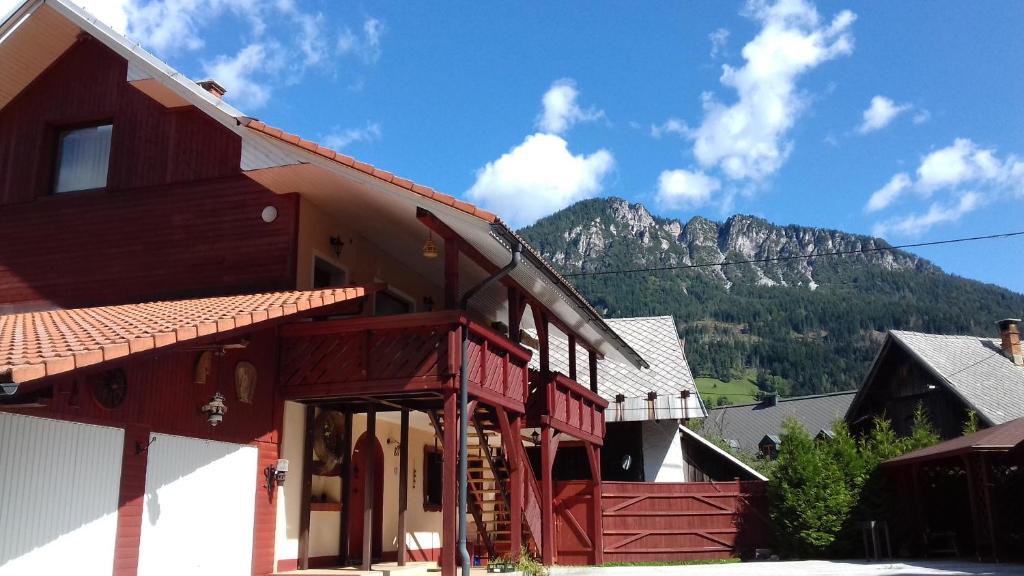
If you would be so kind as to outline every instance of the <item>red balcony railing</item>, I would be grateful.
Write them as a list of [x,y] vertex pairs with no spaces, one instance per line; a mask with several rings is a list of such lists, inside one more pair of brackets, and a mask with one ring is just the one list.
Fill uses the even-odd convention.
[[605,434],[605,425],[604,412],[608,405],[606,401],[588,388],[559,373],[551,373],[545,381],[537,374],[537,391],[529,400],[527,406],[527,418],[530,425],[548,424],[557,430],[578,438],[601,445]]
[[461,325],[469,327],[468,368],[471,395],[486,402],[500,405],[520,413],[524,412],[527,393],[528,365],[531,353],[498,333],[470,320],[459,312],[443,311],[391,316],[351,318],[290,324],[282,327],[280,382],[286,398],[300,400],[367,396],[418,391],[449,391],[458,386]]

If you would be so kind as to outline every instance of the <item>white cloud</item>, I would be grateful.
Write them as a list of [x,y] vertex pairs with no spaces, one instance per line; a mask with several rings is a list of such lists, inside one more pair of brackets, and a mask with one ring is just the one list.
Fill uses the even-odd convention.
[[984,196],[975,192],[968,192],[961,195],[955,203],[950,204],[932,203],[927,211],[923,213],[913,214],[876,224],[873,229],[873,235],[878,236],[886,236],[892,234],[904,236],[918,236],[926,232],[937,224],[954,222],[984,204]]
[[688,137],[692,132],[685,122],[677,118],[670,118],[660,125],[650,125],[650,135],[655,138],[660,138],[664,135],[673,134],[684,137]]
[[939,193],[946,193],[957,202],[933,201],[926,212],[894,218],[878,223],[875,228],[878,234],[893,233],[911,236],[921,234],[937,224],[956,221],[962,216],[998,196],[1009,194],[1024,198],[1024,160],[1013,154],[1000,158],[994,150],[982,148],[969,139],[958,138],[949,146],[931,152],[923,157],[916,171],[916,179],[903,172],[894,175],[887,184],[872,194],[865,207],[865,211],[874,212],[887,208],[909,192],[920,198],[929,198]]
[[744,46],[742,54],[746,63],[738,69],[725,65],[720,79],[721,83],[736,90],[738,99],[733,105],[724,105],[709,94],[702,96],[705,114],[701,126],[694,131],[694,155],[703,168],[719,167],[729,179],[762,180],[777,171],[790,152],[793,144],[784,138],[804,108],[805,102],[796,89],[796,81],[803,74],[832,59],[852,52],[854,42],[849,29],[856,17],[851,11],[842,11],[828,24],[823,23],[816,9],[803,0],[781,0],[774,4],[753,0],[747,3],[744,13],[761,22],[762,28],[756,37]]
[[352,128],[341,130],[337,130],[322,137],[321,140],[324,146],[337,150],[343,149],[349,145],[358,142],[372,142],[380,139],[382,135],[382,131],[379,124],[375,123],[367,123],[365,127],[361,128]]
[[719,28],[709,34],[708,37],[711,45],[710,54],[711,59],[715,59],[722,54],[727,44],[730,33],[728,29],[723,28]]
[[902,104],[898,105],[892,100],[886,97],[879,95],[875,95],[871,100],[870,106],[862,114],[863,119],[861,124],[858,129],[859,133],[864,134],[882,129],[892,122],[896,117],[912,108],[911,104]]
[[221,55],[203,65],[204,73],[215,80],[231,92],[232,101],[243,107],[258,108],[266,104],[272,92],[271,86],[256,77],[262,75],[272,75],[279,71],[284,61],[278,45],[255,43],[246,46],[233,56]]
[[527,137],[523,142],[477,171],[475,184],[465,193],[469,200],[497,213],[512,226],[517,227],[529,224],[541,217],[583,199],[595,196],[603,190],[603,180],[614,168],[614,159],[611,153],[603,149],[588,155],[570,153],[566,140],[555,134],[536,133]]
[[916,112],[912,118],[912,122],[915,124],[921,124],[925,123],[929,121],[931,117],[930,111],[926,110],[920,110]]
[[710,177],[701,172],[693,172],[682,169],[662,171],[659,177],[656,201],[660,207],[668,209],[691,208],[709,204],[712,194],[720,189],[721,185],[717,178]]
[[894,202],[898,197],[901,194],[911,187],[912,182],[909,176],[905,173],[901,172],[893,176],[887,184],[872,194],[865,208],[866,212],[873,212],[884,209]]
[[542,98],[543,110],[537,121],[537,127],[544,132],[554,134],[562,134],[577,123],[593,121],[604,117],[603,111],[592,108],[584,110],[576,103],[579,95],[575,82],[571,79],[561,79],[554,82]]
[[350,28],[345,28],[340,34],[336,44],[336,51],[342,55],[355,55],[361,58],[365,64],[372,64],[378,61],[382,53],[381,42],[386,29],[380,19],[368,18],[363,23],[361,34],[356,34]]

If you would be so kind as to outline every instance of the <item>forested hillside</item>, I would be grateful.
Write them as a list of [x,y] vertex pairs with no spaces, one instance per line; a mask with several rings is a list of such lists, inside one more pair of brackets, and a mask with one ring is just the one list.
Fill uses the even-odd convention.
[[[997,336],[995,320],[1024,312],[1024,294],[946,274],[932,263],[903,251],[882,251],[848,256],[785,260],[776,262],[624,274],[569,276],[582,292],[609,317],[673,314],[694,374],[729,380],[751,368],[757,371],[759,387],[793,395],[845,390],[858,386],[887,329]],[[778,226],[753,216],[735,215],[720,223],[697,217],[686,223],[652,216],[642,205],[609,198],[582,201],[521,230],[521,234],[564,274],[653,267],[719,263],[724,261],[753,260],[888,246],[881,239],[801,226]]]

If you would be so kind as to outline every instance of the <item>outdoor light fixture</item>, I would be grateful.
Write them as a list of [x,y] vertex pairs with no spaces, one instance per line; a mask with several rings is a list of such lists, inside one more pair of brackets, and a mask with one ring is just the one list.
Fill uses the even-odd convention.
[[623,470],[630,470],[632,463],[632,459],[630,454],[625,454],[622,459],[620,465]]
[[284,486],[287,472],[289,467],[289,461],[286,459],[278,459],[275,466],[268,466],[264,469],[264,473],[266,481],[266,487],[269,495],[273,495],[275,486]]
[[439,253],[438,248],[436,244],[432,238],[432,233],[428,232],[428,238],[424,244],[422,250],[422,254],[424,258],[430,259],[434,259],[438,257]]
[[345,244],[339,236],[329,236],[329,242],[335,254],[336,258],[340,258],[344,245]]
[[227,411],[227,407],[224,402],[224,397],[220,392],[216,392],[209,402],[201,407],[201,411],[207,415],[207,420],[211,427],[217,427],[223,420],[224,415]]
[[535,446],[540,444],[540,435],[538,431],[534,430],[531,435],[532,440]]

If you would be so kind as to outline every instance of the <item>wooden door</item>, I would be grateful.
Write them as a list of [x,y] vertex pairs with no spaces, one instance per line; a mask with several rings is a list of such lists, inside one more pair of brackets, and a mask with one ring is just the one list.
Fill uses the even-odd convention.
[[[349,550],[350,559],[357,564],[362,561],[364,520],[364,496],[368,448],[370,439],[365,432],[357,439],[352,456],[350,504],[352,508],[349,517],[349,528],[351,536]],[[379,560],[382,555],[383,458],[383,451],[378,439],[372,438],[374,452],[374,480],[372,488],[374,492],[373,505],[373,521],[372,560]]]

